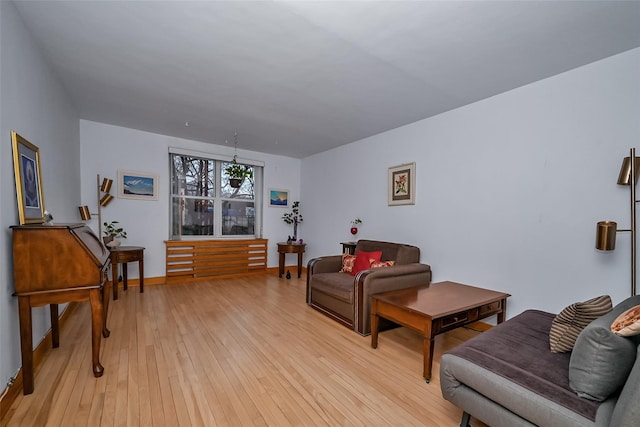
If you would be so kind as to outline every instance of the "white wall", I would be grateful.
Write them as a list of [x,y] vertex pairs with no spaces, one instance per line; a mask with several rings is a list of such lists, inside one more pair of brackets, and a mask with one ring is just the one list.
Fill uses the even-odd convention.
[[[76,113],[60,83],[47,66],[16,11],[13,3],[2,1],[0,5],[0,60],[2,71],[0,77],[0,181],[0,328],[0,391],[4,390],[7,380],[17,372],[21,364],[17,299],[11,295],[14,291],[12,272],[12,241],[9,227],[19,223],[14,178],[10,131],[14,130],[39,148],[40,152],[45,208],[53,214],[56,221],[65,222],[74,220],[80,198],[79,169],[79,127]],[[48,307],[33,308],[33,332],[34,346],[39,343],[50,327]]]
[[[630,295],[629,234],[619,234],[616,252],[604,253],[594,250],[596,222],[604,219],[617,220],[620,228],[629,228],[629,188],[616,185],[619,168],[630,147],[638,146],[640,135],[640,49],[636,49],[464,107],[304,159],[302,165],[302,190],[309,257],[340,253],[339,241],[350,240],[349,221],[357,216],[364,220],[357,237],[412,243],[422,248],[422,262],[432,265],[435,281],[451,280],[509,292],[508,318],[530,307],[556,311],[573,302],[609,293],[615,303]],[[417,193],[415,206],[387,206],[387,167],[416,161]]]
[[[89,206],[95,213],[97,209],[96,174],[113,179],[115,184],[110,194],[117,195],[117,177],[119,169],[145,172],[159,175],[159,201],[145,201],[116,198],[102,210],[103,221],[118,220],[128,233],[124,245],[145,246],[145,277],[165,277],[165,242],[169,237],[169,168],[168,147],[173,146],[213,154],[234,155],[233,145],[219,145],[182,139],[110,125],[81,120],[80,125],[81,144],[82,204]],[[238,158],[264,161],[265,205],[268,188],[289,189],[292,200],[298,200],[300,193],[300,160],[238,149]],[[286,236],[293,230],[280,219],[285,209],[264,207],[264,238],[269,239],[268,266],[278,265],[276,242],[286,240]],[[138,278],[138,271],[135,266],[129,269],[131,278]],[[98,233],[97,219],[92,219],[90,226]],[[293,259],[288,259],[286,263],[292,263]]]

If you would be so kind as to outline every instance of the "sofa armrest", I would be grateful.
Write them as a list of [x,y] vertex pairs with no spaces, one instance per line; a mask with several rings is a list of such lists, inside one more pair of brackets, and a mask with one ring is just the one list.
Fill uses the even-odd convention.
[[364,335],[370,334],[370,317],[371,295],[382,292],[393,290],[430,284],[432,275],[431,266],[420,263],[411,263],[402,265],[366,270],[357,274],[355,284],[356,311],[354,320],[355,330]]

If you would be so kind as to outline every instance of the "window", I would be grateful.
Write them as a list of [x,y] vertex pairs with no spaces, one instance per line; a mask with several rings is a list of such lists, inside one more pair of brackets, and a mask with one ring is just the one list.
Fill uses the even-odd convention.
[[[260,237],[261,212],[259,201],[256,196],[262,195],[262,167],[258,165],[235,163],[229,160],[208,158],[180,153],[170,153],[171,171],[171,239],[194,237]],[[246,171],[245,176],[238,180],[228,174],[227,167],[235,165]]]

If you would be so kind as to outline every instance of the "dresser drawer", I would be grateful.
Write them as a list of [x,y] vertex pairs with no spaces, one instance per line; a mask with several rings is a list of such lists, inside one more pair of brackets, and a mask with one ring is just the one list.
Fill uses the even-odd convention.
[[479,307],[479,314],[481,318],[486,317],[492,314],[500,312],[502,309],[501,301],[496,301],[491,303],[483,305]]
[[442,328],[446,328],[451,326],[463,324],[468,321],[469,313],[466,311],[443,317],[440,321]]
[[476,308],[463,311],[454,314],[448,315],[436,320],[434,324],[435,333],[443,332],[447,330],[454,329],[458,327],[477,320],[478,318],[478,309]]

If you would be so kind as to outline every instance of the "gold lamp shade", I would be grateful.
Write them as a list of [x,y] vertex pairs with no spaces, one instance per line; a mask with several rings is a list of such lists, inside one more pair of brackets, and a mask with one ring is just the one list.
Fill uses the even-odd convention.
[[86,206],[80,206],[78,207],[80,215],[82,220],[85,221],[91,220],[91,214],[89,210],[88,206],[84,205]]
[[112,185],[113,181],[112,179],[104,178],[101,185],[100,190],[104,193],[109,193],[110,190]]
[[[631,157],[625,157],[622,164],[619,175],[617,183],[619,185],[630,185],[631,179]],[[635,157],[635,182],[637,183],[639,179],[640,175],[640,157]]]
[[615,249],[615,245],[617,228],[617,223],[613,221],[601,221],[597,223],[596,244],[596,249],[604,251],[610,251]]
[[99,202],[100,206],[105,207],[113,200],[113,196],[109,194],[105,194],[100,200]]

